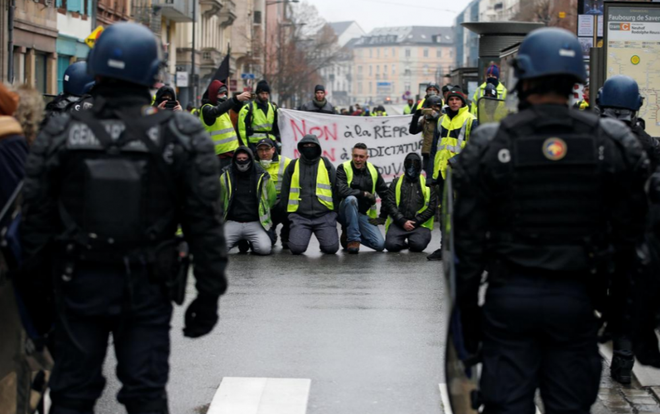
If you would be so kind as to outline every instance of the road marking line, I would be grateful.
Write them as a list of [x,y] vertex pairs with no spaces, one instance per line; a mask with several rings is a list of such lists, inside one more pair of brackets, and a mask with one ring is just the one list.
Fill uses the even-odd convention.
[[444,414],[453,414],[452,411],[450,403],[448,394],[447,385],[446,383],[440,383],[439,386],[441,396],[441,400]]
[[224,377],[206,414],[305,414],[311,385],[311,379],[250,378]]

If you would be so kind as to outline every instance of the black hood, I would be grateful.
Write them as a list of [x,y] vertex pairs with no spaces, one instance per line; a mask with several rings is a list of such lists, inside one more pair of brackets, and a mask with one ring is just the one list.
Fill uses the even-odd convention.
[[163,97],[164,95],[168,95],[172,96],[173,100],[176,100],[177,98],[175,90],[171,86],[167,85],[163,85],[156,93],[154,104],[154,106],[158,106],[159,104],[163,102]]
[[405,172],[407,177],[406,168],[406,164],[410,159],[413,163],[417,159],[419,167],[416,170],[417,175],[420,175],[422,171],[422,159],[420,155],[416,153],[411,153],[406,156],[406,157],[404,161],[404,174]]
[[320,158],[322,151],[319,151],[319,156],[313,159],[308,159],[301,154],[303,154],[302,147],[303,149],[303,144],[308,143],[312,143],[316,144],[321,150],[321,146],[319,141],[316,135],[309,134],[304,136],[298,144],[297,147],[301,155],[301,158],[303,158],[308,161],[315,161],[319,158]]
[[243,153],[247,154],[250,160],[254,162],[255,158],[251,149],[245,146],[239,146],[234,152],[234,156],[232,159],[232,164],[236,164],[236,156],[241,153]]

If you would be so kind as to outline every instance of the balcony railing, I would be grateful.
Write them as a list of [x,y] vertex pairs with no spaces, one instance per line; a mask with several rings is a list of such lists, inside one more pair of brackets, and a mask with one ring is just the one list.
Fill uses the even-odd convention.
[[154,8],[160,8],[162,16],[176,22],[193,22],[193,15],[192,11],[193,7],[193,2],[198,0],[153,0],[152,4]]

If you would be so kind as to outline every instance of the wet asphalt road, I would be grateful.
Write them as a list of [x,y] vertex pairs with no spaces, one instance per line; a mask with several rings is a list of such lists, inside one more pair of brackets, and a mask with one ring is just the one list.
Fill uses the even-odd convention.
[[[314,237],[306,256],[294,256],[278,247],[274,255],[267,257],[236,254],[236,249],[231,251],[229,271],[230,288],[220,302],[220,323],[210,335],[193,341],[182,336],[183,308],[177,308],[172,324],[171,374],[168,389],[171,413],[183,414],[204,413],[224,377],[311,378],[307,414],[390,414],[413,413],[438,414],[443,413],[438,385],[443,379],[442,358],[444,347],[446,300],[440,262],[428,262],[425,256],[439,246],[439,233],[436,229],[426,253],[378,253],[363,246],[359,255],[349,255],[340,251],[337,255],[321,255]],[[119,386],[114,377],[114,352],[110,352],[104,371],[108,382],[103,398],[97,403],[97,414],[124,413],[123,409],[114,399]],[[193,299],[194,287],[190,284],[187,302]]]

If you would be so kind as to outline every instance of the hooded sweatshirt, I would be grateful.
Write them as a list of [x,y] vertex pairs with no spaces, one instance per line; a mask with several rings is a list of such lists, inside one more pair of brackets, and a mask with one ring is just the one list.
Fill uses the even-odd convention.
[[[435,186],[431,187],[430,201],[428,208],[418,216],[417,212],[424,206],[425,200],[420,184],[419,178],[411,180],[405,173],[393,181],[389,188],[388,196],[385,201],[384,206],[389,216],[393,218],[394,222],[402,228],[406,221],[411,220],[415,222],[415,227],[419,227],[434,215],[438,206],[438,200],[436,195]],[[422,165],[422,158],[416,153],[411,153],[407,155],[405,160],[418,160],[420,166],[418,171],[421,175]],[[399,180],[404,180],[401,187],[400,205],[397,207],[396,203],[396,188]]]
[[154,101],[153,106],[157,107],[159,105],[166,99],[162,98],[166,95],[172,96],[172,100],[176,100],[177,98],[175,90],[170,86],[168,85],[164,85],[156,92],[156,96]]
[[[247,147],[241,146],[236,151],[231,165],[227,167],[231,178],[233,196],[229,208],[227,220],[239,222],[250,222],[259,221],[259,201],[257,187],[259,178],[264,172],[263,168],[257,163],[251,150]],[[244,172],[239,171],[236,166],[236,155],[241,153],[247,154],[252,163],[248,171]]]
[[[320,147],[320,143],[315,135],[306,135],[298,144],[298,150],[301,154],[300,158],[291,162],[285,172],[283,179],[281,197],[281,205],[287,208],[291,184],[291,178],[294,172],[296,163],[300,163],[299,181],[301,189],[300,198],[300,203],[296,213],[307,218],[318,218],[330,212],[327,207],[320,203],[316,195],[316,187],[319,162],[324,162],[329,175],[332,188],[335,188],[336,178],[336,172],[335,168],[328,159],[319,155],[313,159],[308,159],[302,154],[301,150],[305,143],[313,143]],[[333,190],[335,208],[339,205]]]

